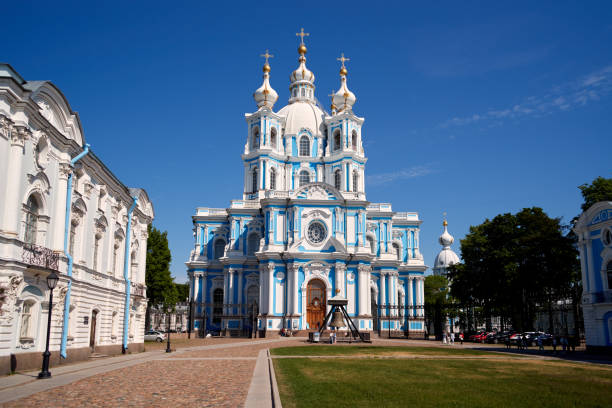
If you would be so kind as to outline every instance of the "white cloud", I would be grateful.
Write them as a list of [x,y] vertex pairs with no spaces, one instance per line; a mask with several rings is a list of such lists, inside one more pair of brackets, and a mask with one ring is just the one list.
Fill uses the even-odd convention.
[[434,171],[431,167],[431,165],[422,165],[420,166],[414,166],[410,168],[406,168],[402,169],[392,172],[369,175],[366,177],[368,185],[380,185],[389,183],[394,182],[398,180],[410,179],[424,176],[433,173]]
[[521,103],[505,109],[490,109],[483,113],[477,113],[464,117],[454,117],[440,124],[439,128],[447,128],[474,124],[478,122],[489,121],[491,126],[494,122],[496,125],[501,124],[503,119],[516,119],[528,117],[540,117],[560,111],[567,111],[577,107],[584,106],[591,102],[599,101],[604,96],[612,92],[612,64],[576,80],[554,87],[546,94],[542,96],[529,96]]

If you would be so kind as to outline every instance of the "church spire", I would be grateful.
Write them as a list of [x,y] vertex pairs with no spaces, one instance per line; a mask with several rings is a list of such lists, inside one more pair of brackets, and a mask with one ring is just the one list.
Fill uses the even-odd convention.
[[306,59],[305,54],[307,53],[307,49],[304,43],[304,37],[309,36],[309,33],[305,33],[303,28],[301,28],[300,32],[295,34],[300,38],[300,45],[298,46],[299,62],[299,66],[290,76],[290,103],[299,100],[314,101],[314,85],[315,75],[306,66]]
[[348,89],[347,84],[347,77],[348,71],[345,66],[345,62],[351,60],[345,57],[343,52],[340,57],[336,60],[341,61],[342,65],[340,71],[340,77],[341,81],[340,88],[333,97],[333,104],[335,105],[339,112],[346,110],[351,110],[356,100],[355,95]]
[[268,107],[266,108],[272,109],[274,104],[278,98],[278,94],[271,86],[269,82],[269,73],[271,69],[268,60],[274,56],[269,53],[267,49],[265,53],[260,56],[265,58],[265,62],[263,66],[263,83],[261,87],[256,90],[253,96],[258,107],[259,108]]

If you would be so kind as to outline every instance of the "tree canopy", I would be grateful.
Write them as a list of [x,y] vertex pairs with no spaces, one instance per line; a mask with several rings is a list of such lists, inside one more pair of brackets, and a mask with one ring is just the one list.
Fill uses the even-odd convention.
[[509,319],[516,330],[533,329],[536,305],[549,304],[556,300],[568,298],[579,271],[577,252],[573,245],[573,239],[564,235],[560,219],[550,218],[541,208],[533,207],[524,209],[516,214],[501,214],[476,226],[470,227],[470,231],[461,242],[462,263],[450,268],[451,294],[463,303],[481,307],[485,316],[498,316]]
[[146,271],[145,279],[147,288],[147,294],[149,301],[147,309],[147,327],[149,327],[150,306],[161,306],[166,310],[172,310],[178,299],[178,293],[170,272],[171,253],[168,245],[167,232],[162,232],[149,224],[149,233],[147,242]]
[[591,184],[584,184],[578,187],[580,188],[584,201],[581,208],[584,212],[594,204],[601,201],[612,201],[612,178],[597,177]]

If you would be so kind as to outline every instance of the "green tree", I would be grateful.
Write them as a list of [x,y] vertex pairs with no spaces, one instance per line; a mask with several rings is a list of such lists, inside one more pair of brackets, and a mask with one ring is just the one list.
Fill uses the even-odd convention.
[[176,283],[176,285],[178,293],[178,300],[180,301],[184,301],[189,298],[189,285],[188,283],[184,283],[182,284]]
[[540,207],[524,208],[517,214],[502,214],[477,226],[470,227],[470,232],[461,242],[461,252],[464,263],[456,266],[449,271],[451,282],[451,293],[463,303],[482,308],[482,312],[487,321],[487,330],[491,327],[490,316],[498,316],[511,321],[514,328],[518,330],[532,330],[537,306],[547,305],[549,312],[549,324],[552,329],[552,305],[557,300],[570,297],[572,287],[576,281],[577,259],[577,252],[570,237],[564,235],[560,219],[550,218]]
[[432,325],[437,338],[440,338],[443,330],[448,300],[447,300],[449,292],[447,278],[443,276],[430,275],[425,277],[424,285],[425,311],[425,315],[427,320],[426,324],[429,328]]
[[161,232],[156,228],[149,225],[149,233],[147,243],[146,270],[145,280],[147,288],[147,294],[149,301],[147,305],[146,320],[145,325],[147,329],[150,327],[150,312],[152,306],[162,306],[167,310],[174,308],[177,300],[178,294],[170,272],[171,253],[168,245],[167,232]]
[[612,201],[612,178],[607,179],[602,177],[598,177],[590,184],[584,184],[578,187],[581,191],[584,201],[581,207],[582,211],[585,211],[594,204],[601,201]]

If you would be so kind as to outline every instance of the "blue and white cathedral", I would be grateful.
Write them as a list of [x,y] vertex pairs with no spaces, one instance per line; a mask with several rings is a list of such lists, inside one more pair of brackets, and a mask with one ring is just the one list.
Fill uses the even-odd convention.
[[347,311],[359,329],[364,331],[387,330],[408,332],[412,336],[423,332],[423,294],[425,265],[419,249],[419,233],[421,221],[416,212],[394,212],[388,203],[368,203],[365,190],[365,157],[362,140],[364,119],[355,115],[353,108],[356,98],[347,85],[346,57],[341,56],[340,88],[332,97],[331,113],[326,112],[315,96],[315,74],[306,67],[306,48],[301,31],[298,68],[290,74],[290,97],[287,105],[275,112],[273,108],[278,96],[270,83],[269,53],[263,68],[263,84],[253,94],[258,110],[246,115],[247,135],[242,157],[244,164],[244,187],[242,200],[232,200],[229,209],[198,208],[193,216],[195,247],[186,263],[190,282],[190,294],[195,303],[195,327],[208,331],[249,330],[253,321],[260,331],[276,332],[283,328],[295,330],[311,330],[319,327],[330,307],[326,301],[335,295],[348,299]]

